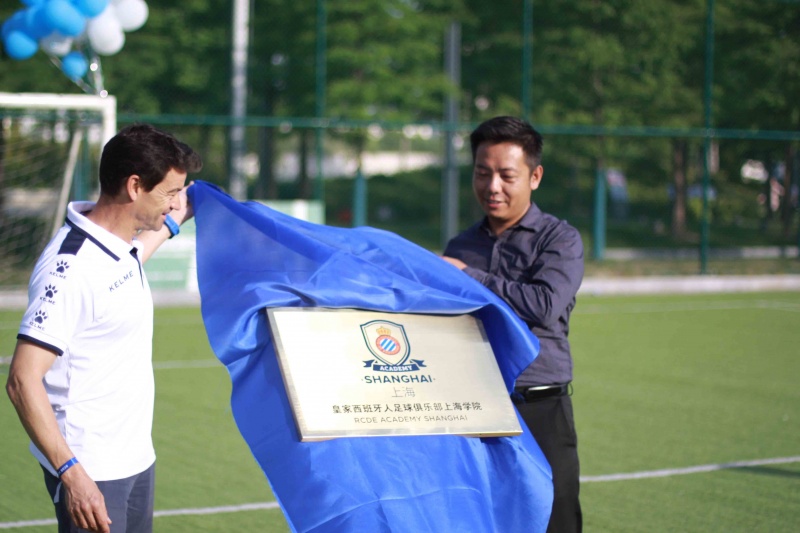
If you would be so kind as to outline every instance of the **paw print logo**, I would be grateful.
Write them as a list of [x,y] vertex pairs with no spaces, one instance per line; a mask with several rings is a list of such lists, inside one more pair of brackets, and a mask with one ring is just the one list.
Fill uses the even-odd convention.
[[59,273],[64,273],[69,267],[69,266],[66,261],[61,260],[63,261],[58,261],[56,271]]
[[48,318],[47,314],[42,310],[38,310],[40,311],[37,311],[34,317],[34,321],[39,324],[43,324],[44,320]]
[[51,300],[58,291],[53,285],[47,285],[45,288],[45,296]]

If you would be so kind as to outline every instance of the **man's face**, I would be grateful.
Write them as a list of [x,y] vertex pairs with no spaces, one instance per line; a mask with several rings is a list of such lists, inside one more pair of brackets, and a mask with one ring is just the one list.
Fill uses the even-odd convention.
[[167,216],[172,210],[181,208],[179,193],[184,186],[187,174],[171,169],[166,175],[164,179],[149,192],[142,192],[138,199],[139,207],[136,212],[137,230],[160,230]]
[[498,235],[518,222],[531,206],[530,193],[538,187],[544,172],[540,164],[534,169],[530,169],[526,161],[525,153],[521,146],[507,141],[495,144],[481,143],[476,152],[473,174],[473,190],[477,199],[488,219],[489,225],[495,235]]

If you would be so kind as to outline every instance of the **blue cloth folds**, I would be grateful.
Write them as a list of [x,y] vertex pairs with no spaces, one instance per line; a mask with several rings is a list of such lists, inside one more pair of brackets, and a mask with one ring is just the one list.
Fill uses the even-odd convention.
[[538,355],[538,340],[498,297],[439,257],[391,233],[370,228],[344,229],[303,222],[254,202],[239,203],[209,183],[198,182],[188,190],[195,213],[197,232],[197,267],[203,317],[211,348],[229,371],[232,382],[232,411],[239,429],[268,480],[293,532],[486,532],[545,531],[553,501],[550,467],[521,419],[522,436],[479,439],[455,436],[417,436],[342,438],[319,442],[300,442],[269,331],[265,307],[307,307],[352,308],[391,312],[439,314],[473,314],[482,320],[509,392],[517,376]]

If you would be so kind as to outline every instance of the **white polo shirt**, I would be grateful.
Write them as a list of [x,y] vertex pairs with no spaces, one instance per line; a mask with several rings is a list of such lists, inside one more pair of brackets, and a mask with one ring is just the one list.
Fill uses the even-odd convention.
[[[149,286],[137,255],[141,255],[141,243],[135,241],[133,246],[95,224],[79,213],[93,209],[94,203],[75,202],[68,205],[67,221],[43,252],[36,265],[29,284],[29,303],[17,337],[33,342],[57,354],[56,361],[44,376],[44,384],[61,432],[73,452],[90,476],[96,481],[123,479],[144,471],[156,460],[151,436],[154,398],[154,383],[152,363],[153,306]],[[32,442],[31,451],[48,471],[56,472]]]

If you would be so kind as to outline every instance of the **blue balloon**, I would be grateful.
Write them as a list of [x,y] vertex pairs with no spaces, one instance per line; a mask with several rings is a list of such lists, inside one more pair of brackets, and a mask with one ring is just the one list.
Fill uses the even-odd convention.
[[84,31],[86,24],[85,18],[81,14],[76,7],[67,0],[50,0],[45,4],[44,9],[46,22],[53,30],[57,31],[63,35],[72,37],[80,35]]
[[104,11],[110,0],[72,0],[72,2],[81,14],[88,18],[92,18],[98,15]]
[[32,7],[39,6],[45,3],[48,0],[21,0],[23,4],[27,5]]
[[24,31],[31,37],[37,41],[53,32],[53,28],[49,24],[46,18],[44,8],[37,6],[28,8],[25,12],[24,23]]
[[77,51],[73,51],[62,58],[62,63],[61,68],[65,75],[74,81],[81,79],[86,73],[88,69],[88,64],[86,59],[82,53]]
[[3,23],[0,36],[1,35],[4,40],[7,35],[12,29],[17,30],[24,31],[25,21],[25,10],[20,10],[16,12]]
[[17,29],[10,29],[3,39],[5,50],[9,57],[16,60],[22,60],[27,59],[34,55],[38,49],[38,43],[33,39],[22,31]]

